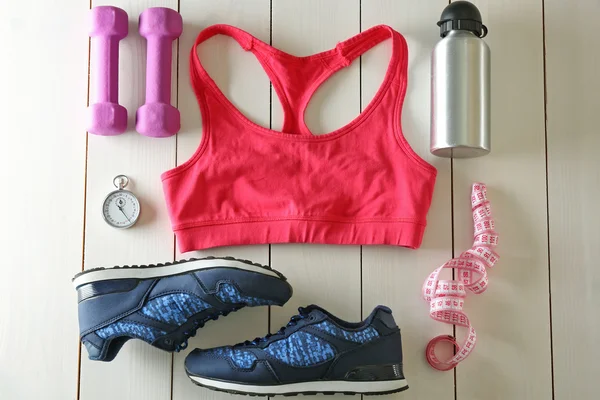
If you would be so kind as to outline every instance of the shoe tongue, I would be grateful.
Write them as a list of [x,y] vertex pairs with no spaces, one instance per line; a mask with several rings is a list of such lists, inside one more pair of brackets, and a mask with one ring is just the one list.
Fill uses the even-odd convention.
[[328,312],[319,306],[314,304],[312,304],[302,308],[307,311],[308,315],[309,314],[316,310],[318,310],[322,312]]
[[113,339],[107,340],[96,338],[90,338],[91,333],[87,338],[83,338],[82,342],[88,353],[88,358],[92,360],[105,361],[112,361],[126,342],[131,339],[128,337],[118,337]]
[[326,310],[319,306],[314,304],[304,307],[304,311],[305,310],[307,315],[313,314],[313,313],[329,315],[331,314]]
[[83,340],[82,342],[86,348],[88,353],[88,357],[95,360],[100,359],[101,355],[101,349],[96,347],[90,342],[86,340]]

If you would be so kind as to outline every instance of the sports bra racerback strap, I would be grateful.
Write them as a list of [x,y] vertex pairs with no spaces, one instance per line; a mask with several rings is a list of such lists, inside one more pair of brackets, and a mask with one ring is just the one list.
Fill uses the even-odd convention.
[[[349,66],[351,62],[365,52],[386,39],[392,38],[392,54],[386,78],[398,83],[403,81],[398,77],[406,67],[406,44],[402,36],[389,27],[382,25],[376,26],[358,34],[350,39],[341,42],[333,49],[305,57],[298,57],[277,49],[238,28],[227,25],[214,25],[203,30],[198,36],[190,55],[190,65],[192,85],[198,97],[203,87],[210,87],[218,97],[224,96],[202,65],[196,53],[196,49],[199,44],[218,34],[230,36],[239,43],[242,48],[255,54],[272,83],[281,103],[284,114],[283,132],[288,134],[313,135],[306,125],[304,115],[307,106],[314,93],[325,80],[342,68]],[[404,65],[398,66],[402,59]]]

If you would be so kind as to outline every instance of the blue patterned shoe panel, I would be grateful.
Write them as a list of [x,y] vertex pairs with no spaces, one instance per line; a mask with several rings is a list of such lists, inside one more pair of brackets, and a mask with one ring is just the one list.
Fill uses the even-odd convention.
[[368,327],[364,329],[357,331],[347,331],[328,321],[324,321],[320,323],[313,326],[314,327],[331,335],[340,338],[353,342],[363,344],[368,342],[378,337],[379,337],[379,333],[372,327]]
[[146,304],[140,311],[144,315],[158,321],[173,325],[180,325],[193,315],[211,307],[209,304],[197,297],[186,293],[175,293],[156,298],[149,301]]
[[242,368],[247,369],[251,368],[254,362],[257,358],[253,353],[246,351],[229,347],[220,347],[208,350],[204,353],[213,354],[222,357],[230,359],[238,368]]
[[329,360],[335,357],[335,352],[332,346],[325,341],[311,334],[299,331],[289,336],[288,338],[274,342],[264,349],[265,352],[283,363],[297,367],[305,367],[312,366]]
[[103,339],[113,338],[119,336],[127,336],[135,338],[138,338],[150,343],[154,341],[159,336],[166,334],[164,331],[151,327],[132,322],[120,321],[121,322],[116,322],[103,328],[96,330],[95,333]]
[[242,303],[250,306],[254,306],[267,305],[276,304],[273,301],[260,298],[246,296],[242,295],[238,289],[234,285],[226,283],[221,283],[218,288],[218,290],[215,295],[220,300],[225,303],[236,304]]

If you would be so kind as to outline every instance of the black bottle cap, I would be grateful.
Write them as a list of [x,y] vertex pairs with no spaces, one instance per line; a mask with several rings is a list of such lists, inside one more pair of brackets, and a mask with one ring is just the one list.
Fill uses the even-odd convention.
[[440,20],[437,24],[440,28],[440,34],[443,39],[451,30],[464,30],[472,32],[477,36],[482,38],[486,36],[488,31],[486,26],[482,24],[482,20],[480,12],[474,4],[467,1],[454,1],[444,9],[441,15]]

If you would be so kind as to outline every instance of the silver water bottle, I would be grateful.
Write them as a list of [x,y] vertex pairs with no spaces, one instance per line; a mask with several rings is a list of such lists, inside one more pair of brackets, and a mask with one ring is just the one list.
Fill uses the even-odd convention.
[[487,28],[482,23],[480,12],[472,3],[465,1],[455,1],[445,8],[438,23],[442,39],[436,45],[432,53],[431,68],[431,127],[430,150],[432,154],[442,157],[457,157],[462,158],[482,156],[490,152],[491,148],[490,137],[490,49],[482,39],[487,33]]

